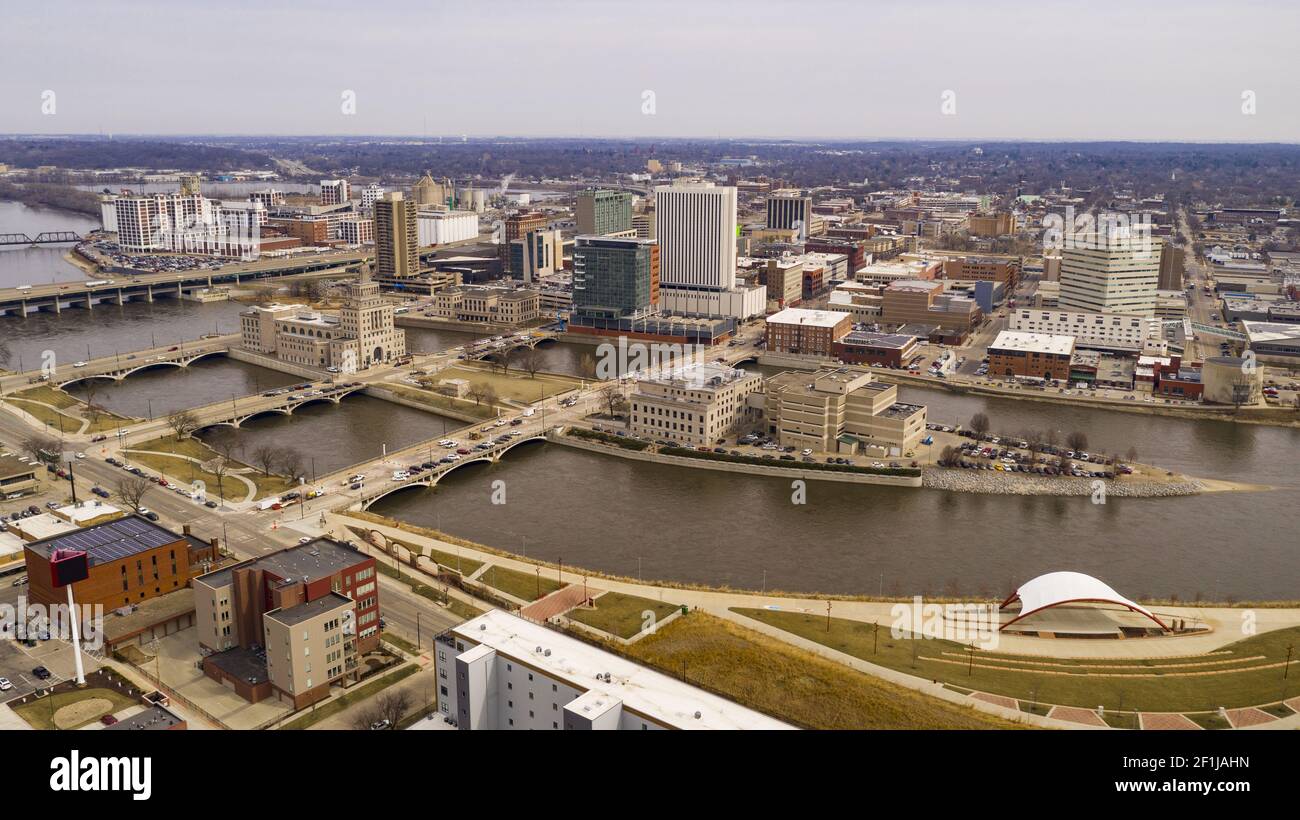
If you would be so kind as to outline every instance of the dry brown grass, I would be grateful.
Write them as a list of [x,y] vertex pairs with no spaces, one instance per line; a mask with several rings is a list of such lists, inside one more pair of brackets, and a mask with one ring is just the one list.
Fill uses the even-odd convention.
[[694,611],[623,650],[634,659],[680,678],[685,668],[685,680],[799,727],[822,729],[992,729],[1025,728],[1018,724],[930,697],[846,667],[725,620]]

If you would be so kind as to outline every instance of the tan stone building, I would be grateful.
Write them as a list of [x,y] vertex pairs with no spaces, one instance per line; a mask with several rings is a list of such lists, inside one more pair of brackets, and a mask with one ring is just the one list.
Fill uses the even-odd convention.
[[824,368],[814,373],[800,372],[781,373],[768,380],[765,405],[766,422],[769,433],[775,435],[783,446],[795,446],[821,452],[857,453],[869,445],[906,451],[917,446],[925,433],[926,407],[897,402],[897,386],[876,381],[867,368],[852,366],[834,368]]
[[711,363],[699,363],[676,370],[659,378],[640,381],[632,397],[631,434],[654,440],[664,440],[692,446],[711,446],[745,424],[757,421],[757,417],[747,408],[748,395],[761,391],[763,383],[762,375]]

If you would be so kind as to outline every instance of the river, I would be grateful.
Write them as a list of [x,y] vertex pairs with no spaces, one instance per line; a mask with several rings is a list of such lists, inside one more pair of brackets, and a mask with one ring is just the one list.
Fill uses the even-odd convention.
[[[73,249],[71,244],[0,246],[0,288],[32,284],[85,280],[83,270],[62,258]],[[39,233],[49,231],[73,231],[81,235],[100,226],[99,220],[91,216],[74,212],[28,205],[14,201],[0,201],[0,233],[23,233],[33,238]]]
[[[1291,504],[1300,488],[1300,430],[1132,415],[907,389],[902,399],[927,403],[936,421],[965,422],[973,412],[988,412],[996,429],[1084,430],[1094,450],[1123,452],[1133,445],[1142,459],[1197,474],[1279,486],[1280,491],[1216,494],[1169,499],[1111,499],[1097,506],[1087,498],[994,496],[811,482],[806,504],[795,505],[788,481],[649,464],[581,452],[551,444],[515,449],[496,465],[472,465],[451,475],[434,490],[396,494],[376,504],[372,511],[532,556],[627,575],[669,580],[796,591],[871,594],[1007,594],[1020,582],[1044,572],[1068,568],[1096,575],[1127,595],[1246,600],[1294,598],[1300,595],[1300,544]],[[507,504],[492,505],[492,480],[506,481]]]

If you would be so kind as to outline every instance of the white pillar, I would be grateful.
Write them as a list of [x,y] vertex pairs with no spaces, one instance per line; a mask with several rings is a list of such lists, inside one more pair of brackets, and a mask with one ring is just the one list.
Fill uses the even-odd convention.
[[79,617],[73,597],[73,584],[67,584],[68,604],[71,624],[72,642],[74,649],[76,680],[77,686],[84,686],[86,682],[79,641],[79,632],[80,628]]

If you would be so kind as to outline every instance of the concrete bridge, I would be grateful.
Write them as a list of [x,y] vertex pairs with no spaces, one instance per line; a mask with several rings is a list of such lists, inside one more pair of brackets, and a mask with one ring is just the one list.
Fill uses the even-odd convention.
[[[458,469],[476,463],[495,464],[509,451],[523,444],[547,441],[544,431],[537,429],[502,443],[495,443],[491,448],[480,450],[475,449],[470,455],[463,456],[457,461],[447,464],[438,464],[435,468],[427,470],[404,481],[385,481],[382,477],[378,480],[383,484],[372,489],[367,488],[348,502],[347,508],[365,510],[379,500],[395,493],[417,487],[432,488],[445,476]],[[432,445],[416,445],[413,449]]]
[[258,396],[219,402],[190,411],[195,417],[199,426],[194,431],[221,426],[237,428],[250,419],[259,416],[273,414],[291,416],[296,409],[309,404],[325,402],[337,405],[343,398],[366,389],[367,384],[356,382],[345,384],[317,386],[278,396]]
[[228,347],[206,347],[184,350],[142,358],[138,355],[130,354],[124,359],[119,359],[109,366],[91,370],[89,363],[86,367],[57,377],[55,383],[61,388],[71,384],[92,379],[101,379],[119,381],[134,373],[147,369],[158,367],[186,368],[195,361],[208,357],[228,354]]
[[481,339],[466,345],[465,359],[474,360],[483,360],[493,355],[503,353],[508,354],[518,350],[533,348],[542,343],[555,341],[559,334],[554,331],[532,331],[526,336],[510,336],[498,342],[494,342],[490,339]]

